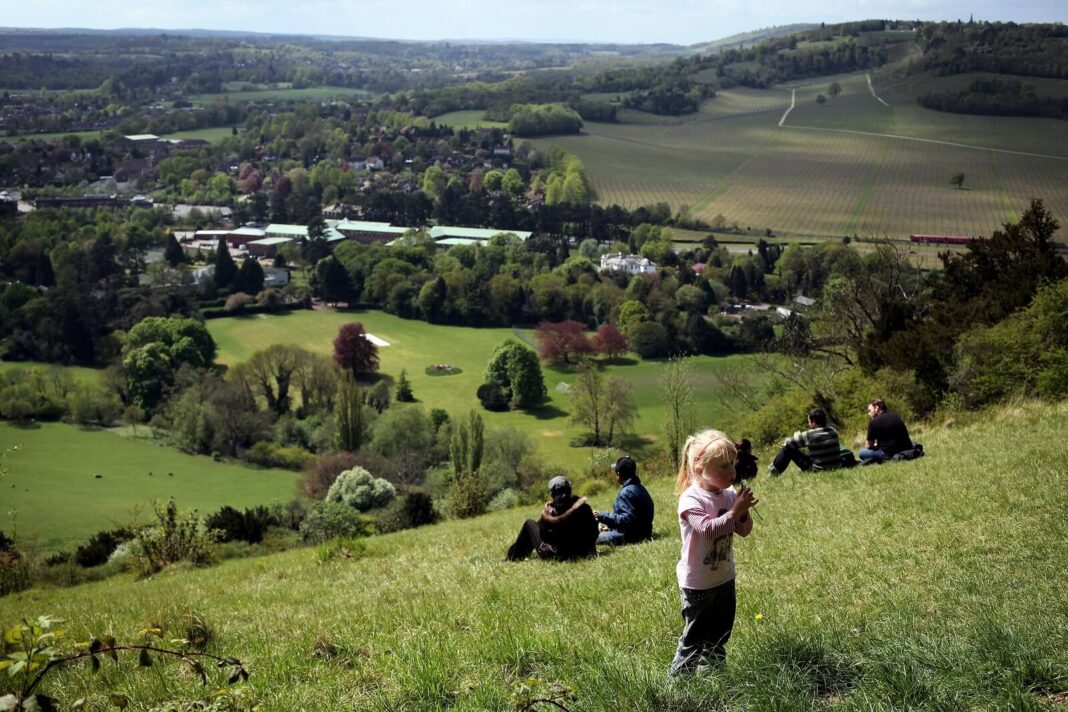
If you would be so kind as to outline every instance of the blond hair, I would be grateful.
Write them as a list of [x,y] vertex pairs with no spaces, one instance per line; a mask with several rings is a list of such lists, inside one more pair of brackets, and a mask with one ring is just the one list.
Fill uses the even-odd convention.
[[675,491],[677,496],[687,489],[694,478],[695,469],[699,464],[705,472],[711,467],[723,467],[733,464],[737,458],[737,447],[726,434],[717,430],[709,429],[694,434],[687,438],[682,450],[682,456]]

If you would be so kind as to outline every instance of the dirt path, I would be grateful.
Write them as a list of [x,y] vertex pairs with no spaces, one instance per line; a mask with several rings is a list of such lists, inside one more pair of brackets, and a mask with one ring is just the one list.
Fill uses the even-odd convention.
[[802,130],[849,134],[909,141],[998,153],[1055,160],[1068,161],[1068,156],[1063,156],[1019,151],[979,146],[941,140],[903,136],[892,134],[843,129],[799,126],[788,126],[784,128]]
[[780,128],[784,127],[784,123],[791,112],[795,107],[796,103],[796,89],[791,89],[791,99],[790,106],[786,109],[784,113],[780,119],[778,125]]
[[874,98],[883,105],[889,108],[891,106],[876,94],[872,81],[870,74],[866,74],[867,85],[872,96]]

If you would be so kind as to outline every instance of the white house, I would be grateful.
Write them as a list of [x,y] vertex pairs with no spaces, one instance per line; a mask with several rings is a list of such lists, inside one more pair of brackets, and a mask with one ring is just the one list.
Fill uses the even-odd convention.
[[603,255],[601,259],[600,272],[621,271],[632,275],[643,274],[651,274],[656,272],[657,265],[646,258],[631,254],[615,253]]

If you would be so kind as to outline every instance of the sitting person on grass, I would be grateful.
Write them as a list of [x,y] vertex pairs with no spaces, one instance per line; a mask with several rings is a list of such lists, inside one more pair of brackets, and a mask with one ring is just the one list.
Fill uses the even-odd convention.
[[756,478],[758,474],[758,458],[752,454],[752,445],[750,440],[745,437],[734,442],[735,447],[737,451],[737,459],[735,465],[736,474],[735,483],[740,484],[744,486],[748,481]]
[[523,525],[514,544],[508,550],[506,560],[518,561],[526,558],[535,551],[541,558],[570,560],[595,554],[598,531],[597,521],[585,497],[576,497],[572,494],[570,482],[565,477],[559,476],[551,479],[549,483],[550,501],[544,506],[542,514],[538,521],[528,519]]
[[915,449],[908,430],[901,417],[896,413],[889,411],[882,399],[873,399],[868,406],[869,422],[866,439],[866,447],[859,450],[859,458],[865,464],[876,463],[891,459],[900,453]]
[[601,532],[596,540],[598,544],[620,545],[645,541],[652,538],[652,526],[654,514],[654,505],[653,500],[637,475],[635,461],[628,456],[623,455],[611,466],[621,490],[614,503],[613,512],[593,512],[598,522],[606,527],[606,531]]
[[[768,469],[771,476],[778,476],[786,470],[791,462],[795,464],[803,471],[814,469],[835,469],[852,460],[852,453],[848,451],[848,458],[844,457],[837,432],[834,428],[828,427],[826,414],[819,408],[808,411],[808,430],[795,432],[793,436],[785,441],[783,446],[777,454]],[[802,449],[808,449],[807,455]]]

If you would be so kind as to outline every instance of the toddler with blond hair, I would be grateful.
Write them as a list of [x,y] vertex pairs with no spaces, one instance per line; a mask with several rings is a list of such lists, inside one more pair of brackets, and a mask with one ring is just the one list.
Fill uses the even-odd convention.
[[678,512],[682,543],[680,558],[676,568],[680,594],[684,627],[670,671],[670,675],[687,675],[713,664],[723,663],[726,656],[725,646],[731,635],[736,612],[735,569],[732,547],[733,535],[747,536],[754,526],[748,510],[757,504],[751,489],[743,486],[737,493],[732,489],[738,452],[734,443],[721,431],[705,430],[689,437],[684,446],[675,492],[679,497]]

